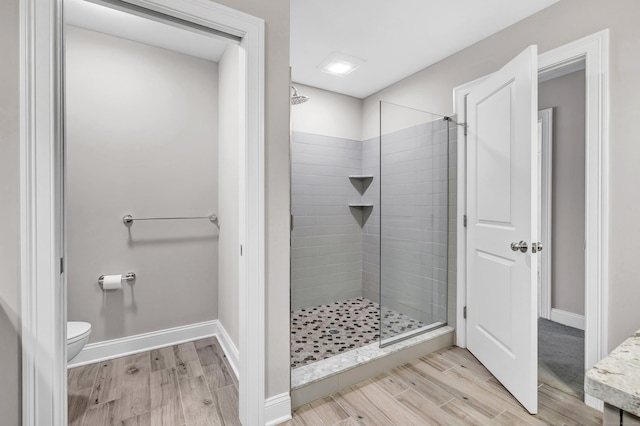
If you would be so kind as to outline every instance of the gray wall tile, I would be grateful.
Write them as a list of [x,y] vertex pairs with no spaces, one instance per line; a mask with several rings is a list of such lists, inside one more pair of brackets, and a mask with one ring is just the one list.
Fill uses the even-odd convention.
[[345,139],[295,132],[292,136],[292,212],[294,216],[294,229],[292,233],[291,280],[291,309],[296,310],[307,307],[330,303],[349,298],[362,296],[362,227],[347,204],[360,201],[361,196],[347,176],[361,173],[362,160],[362,142]]

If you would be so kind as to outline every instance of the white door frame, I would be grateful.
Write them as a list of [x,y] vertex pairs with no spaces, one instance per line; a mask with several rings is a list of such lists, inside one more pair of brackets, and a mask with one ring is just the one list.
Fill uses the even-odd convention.
[[[62,177],[63,137],[62,0],[20,0],[20,141],[22,352],[22,400],[23,426],[67,426],[66,327],[66,287],[61,269],[64,246],[62,203],[63,187]],[[240,113],[244,118],[242,150],[245,160],[241,166],[241,213],[240,242],[244,249],[240,261],[239,303],[240,329],[239,353],[240,415],[243,424],[259,425],[265,423],[265,311],[264,114],[264,20],[207,0],[125,0],[131,4],[219,30],[242,38],[240,45],[245,61],[244,98]]]
[[[539,272],[540,287],[538,305],[538,315],[543,318],[547,319],[551,319],[551,263],[552,259],[551,255],[552,249],[552,180],[553,176],[552,172],[553,130],[553,107],[537,111],[540,124],[541,162],[540,178],[541,200],[540,204],[541,214],[539,232],[541,237],[540,241],[544,241],[543,251],[540,253]],[[544,271],[542,267],[544,264]]]
[[[607,29],[539,55],[539,75],[543,76],[565,67],[574,66],[577,62],[585,61],[586,85],[586,126],[585,217],[586,221],[585,272],[585,368],[591,368],[608,353],[608,219],[609,215],[608,190],[609,162],[608,158],[609,134],[609,30]],[[457,235],[457,259],[456,344],[461,347],[466,347],[466,321],[464,317],[464,310],[466,303],[466,230],[464,226],[464,217],[466,213],[466,140],[463,126],[458,127],[458,147],[457,180],[458,184]],[[466,95],[488,77],[486,76],[454,88],[454,109],[460,123],[466,122]],[[586,405],[603,410],[603,402],[585,394]]]

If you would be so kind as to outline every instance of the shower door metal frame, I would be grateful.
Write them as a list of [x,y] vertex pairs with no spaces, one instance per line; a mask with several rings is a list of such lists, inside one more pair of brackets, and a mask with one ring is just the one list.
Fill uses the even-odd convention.
[[[64,273],[64,222],[63,207],[64,185],[64,100],[62,0],[19,0],[20,38],[20,147],[21,321],[22,343],[22,424],[26,426],[67,426],[66,304],[66,279]],[[240,46],[243,52],[243,98],[240,104],[240,113],[243,119],[241,154],[244,158],[241,174],[240,220],[240,244],[246,248],[240,258],[240,343],[240,417],[244,424],[263,424],[277,419],[265,419],[265,233],[264,63],[265,27],[262,19],[207,0],[124,0],[124,3],[212,28],[241,38]]]
[[[609,206],[608,202],[609,160],[609,30],[604,30],[538,55],[538,74],[546,77],[563,75],[566,69],[583,60],[586,64],[586,109],[585,114],[586,138],[585,213],[586,217],[585,274],[585,369],[591,368],[608,353],[609,228]],[[466,231],[465,220],[467,200],[466,187],[466,139],[464,125],[458,129],[458,147],[457,256],[456,346],[466,348]],[[485,76],[454,88],[454,109],[461,123],[466,123],[466,96],[490,76]],[[585,394],[585,404],[602,411],[603,407],[602,401]]]

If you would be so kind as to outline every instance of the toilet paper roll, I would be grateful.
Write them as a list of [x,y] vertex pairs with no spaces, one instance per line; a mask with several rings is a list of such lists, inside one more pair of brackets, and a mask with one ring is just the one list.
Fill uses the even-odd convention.
[[117,290],[122,288],[122,274],[117,274],[119,275],[105,275],[103,279],[103,290]]

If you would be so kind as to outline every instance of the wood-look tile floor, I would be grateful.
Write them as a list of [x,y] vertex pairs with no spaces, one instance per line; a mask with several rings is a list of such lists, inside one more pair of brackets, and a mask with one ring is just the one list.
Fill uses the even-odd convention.
[[238,392],[236,378],[216,338],[208,338],[81,367],[70,369],[68,373],[68,390],[69,424],[76,426],[106,426],[115,425],[138,426],[184,426],[241,425],[238,416]]
[[602,414],[584,404],[581,400],[556,390],[546,385],[540,385],[538,395],[539,409],[537,415],[531,416],[468,350],[450,347],[394,369],[388,372],[301,407],[294,412],[293,419],[283,424],[288,426],[295,425],[323,426],[336,425],[346,426],[353,425],[520,425],[572,425],[589,426],[602,424]]

